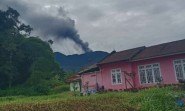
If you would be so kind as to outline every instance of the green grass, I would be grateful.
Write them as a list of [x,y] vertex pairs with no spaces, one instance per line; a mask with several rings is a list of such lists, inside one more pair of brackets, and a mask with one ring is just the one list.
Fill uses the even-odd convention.
[[182,96],[184,92],[185,91],[179,90],[177,90],[172,87],[167,87],[165,88],[153,88],[144,90],[137,92],[109,92],[101,94],[96,94],[88,96],[73,96],[70,92],[66,92],[64,93],[45,96],[35,96],[27,97],[23,96],[9,97],[1,97],[0,100],[0,111],[141,111],[185,111],[185,107],[181,105],[181,107],[177,105],[177,98],[175,98],[175,95]]

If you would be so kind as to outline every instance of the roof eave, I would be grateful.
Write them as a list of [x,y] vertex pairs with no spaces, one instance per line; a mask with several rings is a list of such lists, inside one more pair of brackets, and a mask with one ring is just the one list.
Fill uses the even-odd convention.
[[96,65],[100,65],[111,64],[121,62],[126,61],[124,62],[128,61],[129,63],[130,59],[129,57],[128,59],[127,59],[116,61],[104,63],[99,63]]
[[78,74],[80,75],[84,73],[86,73],[98,71],[100,70],[99,67],[97,67],[95,68],[89,69],[85,71],[79,72]]
[[151,59],[163,57],[176,55],[183,54],[185,54],[185,52],[181,52],[179,53],[167,54],[163,55],[155,56],[148,57],[139,59],[135,59],[134,61],[134,59],[132,60],[133,62],[136,61],[146,60]]

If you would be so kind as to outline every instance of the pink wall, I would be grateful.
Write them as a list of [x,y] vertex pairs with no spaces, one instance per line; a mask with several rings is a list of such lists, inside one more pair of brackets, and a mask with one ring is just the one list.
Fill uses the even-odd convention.
[[[131,65],[130,63],[118,62],[117,63],[105,64],[104,64],[100,66],[101,72],[100,72],[102,76],[102,85],[103,85],[105,89],[111,89],[116,90],[125,89],[126,85],[125,87],[125,79],[123,70],[124,71],[131,72]],[[120,84],[112,84],[111,70],[113,69],[117,69],[120,68],[121,70],[122,83]],[[129,88],[132,86],[128,85],[128,89]],[[131,83],[133,83],[132,81]]]
[[100,87],[102,86],[102,79],[101,75],[99,71],[97,72],[98,71],[95,72],[85,73],[81,75],[82,85],[82,90],[84,90],[83,87],[86,83],[87,81],[89,84],[88,83],[89,89],[96,88],[96,84],[97,82]]
[[179,55],[164,57],[152,59],[140,61],[133,62],[132,64],[132,68],[133,70],[136,74],[135,78],[136,86],[136,87],[140,87],[142,86],[144,87],[153,85],[155,84],[140,84],[139,76],[138,71],[138,66],[140,65],[144,65],[149,64],[158,63],[160,64],[161,74],[161,75],[163,79],[163,83],[166,84],[178,83],[178,81],[177,81],[175,72],[173,64],[173,60],[185,58],[185,54],[181,55]]
[[[163,78],[163,83],[166,84],[178,83],[178,81],[176,79],[175,71],[173,65],[173,60],[179,59],[183,59],[185,58],[185,54],[181,55],[179,55],[164,57],[152,59],[139,61],[135,61],[130,63],[128,62],[119,62],[107,64],[99,65],[100,69],[100,72],[97,72],[97,81],[100,87],[103,85],[106,90],[110,89],[115,90],[126,89],[124,72],[123,71],[131,72],[135,72],[136,73],[134,83],[133,82],[131,78],[130,81],[133,85],[135,82],[135,87],[138,88],[142,86],[145,87],[153,85],[156,85],[154,84],[140,84],[140,82],[138,72],[138,66],[141,65],[151,64],[155,63],[159,63],[160,64],[161,74]],[[92,73],[88,73],[81,75],[82,81],[82,87],[85,83],[85,82],[89,81],[89,86],[97,85],[96,84],[96,73],[94,72]],[[113,69],[118,69],[116,68],[120,68],[122,72],[121,71],[122,83],[120,84],[112,84],[111,71]],[[127,88],[131,88],[128,83],[127,84]],[[82,88],[83,90],[83,87]]]

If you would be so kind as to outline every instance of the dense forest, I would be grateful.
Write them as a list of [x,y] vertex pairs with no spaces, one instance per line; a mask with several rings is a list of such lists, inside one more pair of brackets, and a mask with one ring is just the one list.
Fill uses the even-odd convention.
[[53,87],[63,79],[62,76],[64,72],[60,69],[59,65],[55,62],[54,54],[50,46],[53,43],[50,41],[43,41],[37,37],[34,37],[30,36],[31,31],[33,30],[30,25],[26,25],[19,20],[19,18],[20,14],[15,10],[9,7],[6,11],[4,11],[0,10],[0,96],[10,95],[15,94],[28,95],[47,94],[49,90]]

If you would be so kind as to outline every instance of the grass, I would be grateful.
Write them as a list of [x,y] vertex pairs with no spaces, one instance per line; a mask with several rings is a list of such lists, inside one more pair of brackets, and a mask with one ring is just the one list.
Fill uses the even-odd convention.
[[70,92],[66,92],[64,93],[45,96],[37,96],[27,97],[23,96],[9,97],[1,97],[0,100],[0,111],[185,111],[185,107],[183,106],[178,106],[177,103],[177,98],[174,97],[177,96],[183,96],[184,91],[180,90],[177,90],[172,87],[167,87],[165,88],[153,88],[144,90],[137,92],[109,92],[101,94],[96,94],[88,96],[73,96]]

